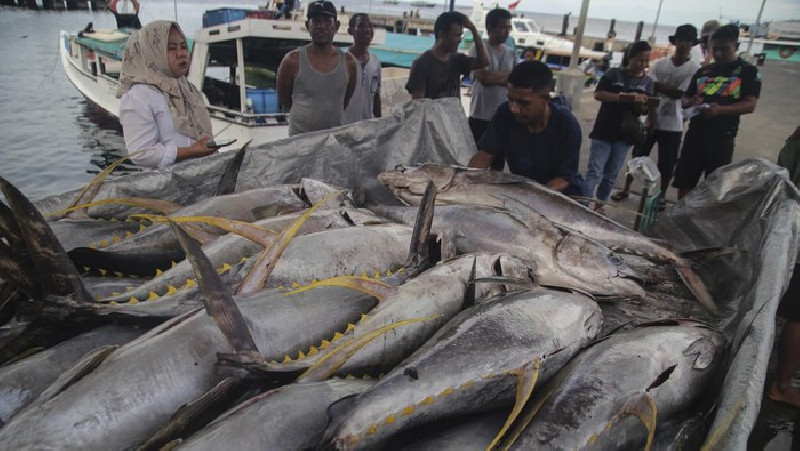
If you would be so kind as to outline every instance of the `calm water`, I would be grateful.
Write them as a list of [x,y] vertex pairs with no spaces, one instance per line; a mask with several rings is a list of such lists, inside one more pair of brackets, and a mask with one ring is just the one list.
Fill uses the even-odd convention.
[[[124,154],[124,144],[118,122],[92,107],[68,81],[58,58],[58,39],[60,29],[81,30],[90,20],[96,28],[114,28],[116,23],[110,13],[85,11],[39,12],[10,7],[0,7],[0,127],[0,174],[34,199],[80,187],[91,179],[98,171]],[[178,20],[188,35],[201,26],[203,11],[222,6],[256,7],[257,2],[212,2],[194,1],[190,4],[178,3]],[[378,1],[349,0],[343,3],[348,11],[365,11],[399,14],[412,9],[409,4],[388,5]],[[173,2],[146,0],[140,13],[142,21],[173,18]],[[560,31],[562,19],[560,15],[525,13],[548,31]],[[586,36],[605,36],[610,21],[589,19]],[[618,39],[631,40],[634,36],[636,23],[617,22]],[[657,42],[663,43],[674,28],[670,26],[657,29]],[[433,18],[444,9],[439,7],[420,9],[421,16]],[[576,25],[577,17],[573,14],[570,28]],[[649,36],[651,27],[646,25],[643,34]],[[471,8],[457,7],[468,14]],[[123,168],[120,174],[135,169]]]

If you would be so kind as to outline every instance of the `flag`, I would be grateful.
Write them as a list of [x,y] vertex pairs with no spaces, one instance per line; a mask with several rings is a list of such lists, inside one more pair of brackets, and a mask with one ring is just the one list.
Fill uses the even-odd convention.
[[517,0],[509,4],[507,9],[510,11],[514,10],[519,4],[521,1],[522,0]]

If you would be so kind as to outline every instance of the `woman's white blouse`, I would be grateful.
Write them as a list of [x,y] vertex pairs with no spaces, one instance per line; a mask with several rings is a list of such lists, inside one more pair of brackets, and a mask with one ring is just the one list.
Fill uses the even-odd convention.
[[195,140],[182,134],[175,129],[170,111],[162,92],[153,86],[142,84],[137,84],[121,97],[119,116],[123,131],[126,148],[129,154],[145,149],[144,153],[131,158],[136,165],[163,168],[172,164],[177,160],[177,147],[187,147],[193,144]]

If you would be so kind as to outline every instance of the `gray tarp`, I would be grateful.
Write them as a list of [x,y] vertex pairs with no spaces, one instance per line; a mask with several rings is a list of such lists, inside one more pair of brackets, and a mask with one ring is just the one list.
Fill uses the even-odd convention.
[[[729,368],[725,377],[707,444],[720,449],[744,449],[759,410],[765,374],[775,331],[774,318],[779,300],[787,285],[797,248],[797,190],[790,182],[786,171],[764,160],[748,160],[718,170],[681,202],[661,216],[654,233],[670,242],[680,251],[719,246],[737,247],[742,251],[716,260],[704,266],[702,273],[719,304],[720,312],[717,326],[725,332],[731,344]],[[313,178],[355,190],[361,188],[374,200],[381,198],[375,175],[396,165],[429,162],[465,164],[476,150],[460,102],[453,100],[411,102],[392,116],[299,136],[250,149],[245,156],[237,183],[237,191],[282,183],[298,182],[302,178]],[[133,174],[104,184],[95,199],[132,196],[152,197],[188,204],[213,194],[222,170],[233,155],[227,153],[176,165],[169,169]],[[67,207],[78,192],[72,192],[40,200],[37,205],[44,213]],[[93,215],[126,214],[133,210],[125,207],[92,208]]]
[[[236,191],[285,183],[299,182],[301,178],[310,178],[323,181],[352,190],[363,189],[369,197],[380,196],[389,192],[378,186],[376,175],[397,165],[430,162],[465,165],[476,150],[461,104],[457,99],[421,100],[410,102],[390,116],[343,126],[330,130],[304,134],[249,149],[245,155],[237,182]],[[132,174],[104,184],[94,199],[128,197],[151,197],[188,205],[213,194],[223,169],[234,155],[232,151],[198,160],[190,160],[165,169]],[[52,212],[67,208],[77,194],[77,190],[39,200],[35,205],[43,212]],[[111,215],[124,216],[135,210],[128,207],[97,207],[90,210],[90,216],[107,217]]]
[[702,273],[720,308],[716,324],[725,333],[731,344],[728,367],[717,403],[717,410],[705,444],[711,449],[746,449],[749,436],[759,412],[767,368],[775,331],[775,313],[792,271],[797,253],[797,236],[798,192],[789,179],[787,171],[763,159],[749,159],[720,169],[660,218],[655,227],[656,234],[666,239],[680,251],[719,246],[734,247],[741,251],[705,264]]

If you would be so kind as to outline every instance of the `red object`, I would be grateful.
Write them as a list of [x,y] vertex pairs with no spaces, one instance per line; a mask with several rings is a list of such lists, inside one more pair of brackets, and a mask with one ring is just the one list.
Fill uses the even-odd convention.
[[260,10],[249,10],[246,14],[246,18],[259,19],[268,19],[266,20],[274,19],[274,11]]
[[509,4],[507,9],[510,11],[513,10],[520,4],[521,0],[518,0]]

